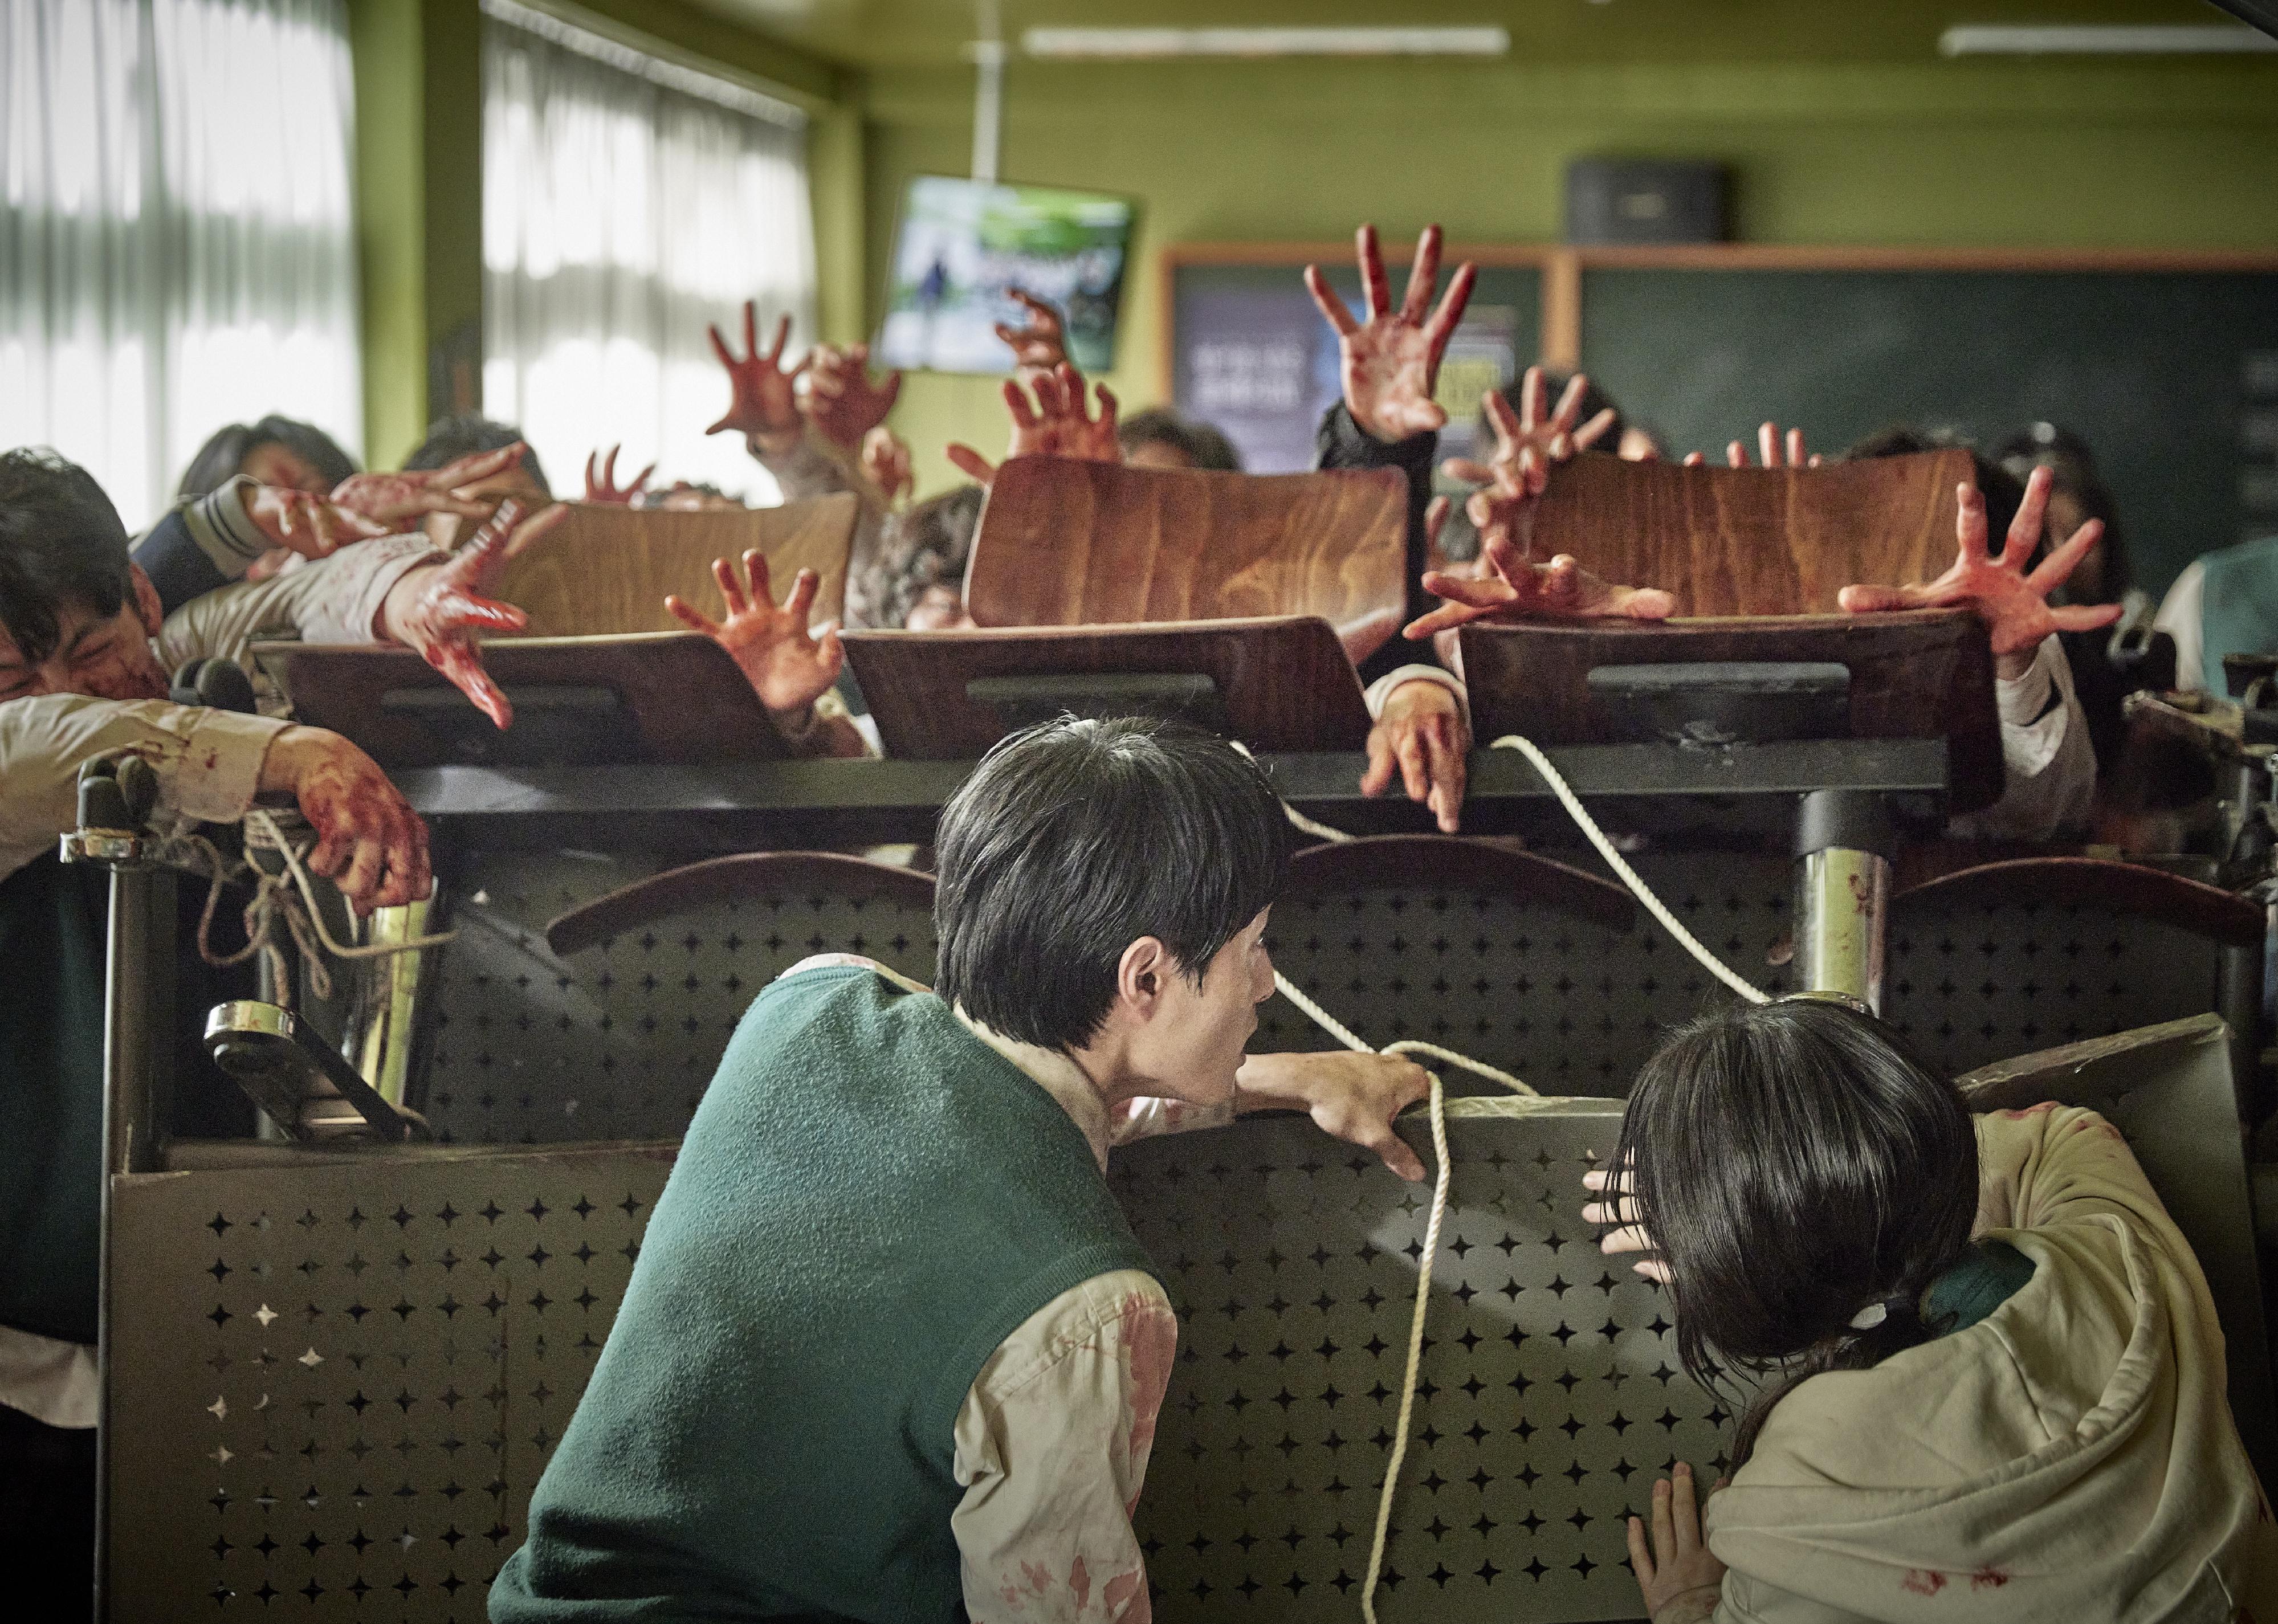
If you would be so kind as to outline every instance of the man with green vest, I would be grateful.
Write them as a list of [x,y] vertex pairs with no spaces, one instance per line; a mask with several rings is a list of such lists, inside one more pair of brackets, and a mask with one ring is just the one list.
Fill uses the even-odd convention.
[[937,992],[845,957],[797,965],[761,994],[741,1024],[692,1124],[589,1387],[532,1499],[528,1540],[499,1573],[489,1598],[493,1622],[793,1619],[903,1624],[1149,1618],[1146,1567],[1132,1523],[1178,1332],[1166,1293],[1104,1180],[1109,1144],[1136,1133],[1223,1120],[1249,1105],[1298,1106],[1412,1178],[1423,1170],[1388,1124],[1429,1085],[1412,1064],[1374,1055],[1244,1056],[1274,974],[1262,936],[1288,867],[1288,827],[1263,770],[1219,738],[1172,723],[1061,720],[999,744],[944,809],[937,837]]

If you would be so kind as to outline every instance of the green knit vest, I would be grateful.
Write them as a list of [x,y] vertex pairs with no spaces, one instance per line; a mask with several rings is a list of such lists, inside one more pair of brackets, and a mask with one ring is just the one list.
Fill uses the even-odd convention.
[[867,970],[807,971],[766,988],[745,1015],[692,1122],[590,1385],[533,1497],[528,1541],[499,1574],[489,1602],[493,1620],[799,1619],[945,1624],[962,1616],[952,1430],[980,1368],[1007,1335],[1064,1291],[1105,1271],[1150,1269],[1076,1125],[1043,1088],[967,1030],[936,996],[904,994]]
[[2203,685],[2219,695],[2227,691],[2221,658],[2227,653],[2263,653],[2278,652],[2278,536],[2243,543],[2202,558],[2203,590],[2201,611]]

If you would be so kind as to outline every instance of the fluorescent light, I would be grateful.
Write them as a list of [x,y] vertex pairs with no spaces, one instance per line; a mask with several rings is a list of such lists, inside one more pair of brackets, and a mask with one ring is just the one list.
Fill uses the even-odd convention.
[[2230,25],[2146,27],[1975,25],[1950,27],[1940,37],[1939,47],[1942,55],[2200,55],[2278,51],[2278,40],[2251,28]]
[[1405,55],[1503,56],[1510,50],[1510,34],[1502,27],[1352,27],[1162,28],[1031,27],[1021,34],[1023,52],[1037,57],[1151,58],[1193,57],[1402,56]]

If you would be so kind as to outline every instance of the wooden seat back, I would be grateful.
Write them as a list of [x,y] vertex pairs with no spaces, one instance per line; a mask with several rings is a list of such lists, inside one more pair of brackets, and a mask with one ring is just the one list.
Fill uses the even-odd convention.
[[1839,590],[1853,583],[1897,584],[1936,578],[1955,557],[1956,486],[1973,480],[1973,462],[1966,450],[1944,450],[1797,469],[1728,469],[1627,461],[1601,454],[1579,457],[1553,474],[1535,518],[1533,551],[1539,559],[1567,552],[1606,580],[1670,590],[1684,616],[1766,616],[1836,613]]
[[1013,458],[999,469],[981,516],[967,583],[967,609],[983,627],[1075,626],[1314,614],[1330,622],[1356,663],[1391,639],[1406,610],[1405,484],[1391,469],[1271,476],[1152,469],[1055,457]]
[[562,526],[507,566],[494,595],[522,608],[530,616],[528,637],[608,635],[685,629],[664,607],[665,596],[675,593],[716,621],[723,613],[722,597],[710,568],[715,557],[738,560],[745,551],[756,549],[768,560],[774,594],[780,600],[799,568],[814,568],[821,577],[814,622],[839,619],[858,506],[856,497],[844,493],[767,508],[693,511],[638,510],[616,505],[575,503]]

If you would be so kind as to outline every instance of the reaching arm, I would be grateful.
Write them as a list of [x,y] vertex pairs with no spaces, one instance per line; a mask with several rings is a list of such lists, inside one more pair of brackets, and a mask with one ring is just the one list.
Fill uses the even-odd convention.
[[755,550],[742,555],[748,589],[726,559],[715,559],[713,567],[728,619],[718,623],[677,596],[667,597],[666,608],[689,628],[715,641],[733,658],[784,739],[801,754],[845,758],[869,755],[868,745],[841,705],[826,705],[844,663],[844,648],[837,627],[829,623],[810,633],[809,621],[820,580],[812,569],[801,569],[780,608],[773,601],[767,558]]
[[1130,1520],[1142,1488],[1176,1348],[1177,1322],[1160,1285],[1148,1274],[1126,1270],[1098,1276],[1063,1293],[1018,1328],[984,1365],[959,1414],[954,1431],[954,1472],[965,1492],[951,1522],[960,1554],[965,1605],[974,1624],[1074,1624],[1082,1617],[1135,1622],[1149,1616],[1145,1561]]

